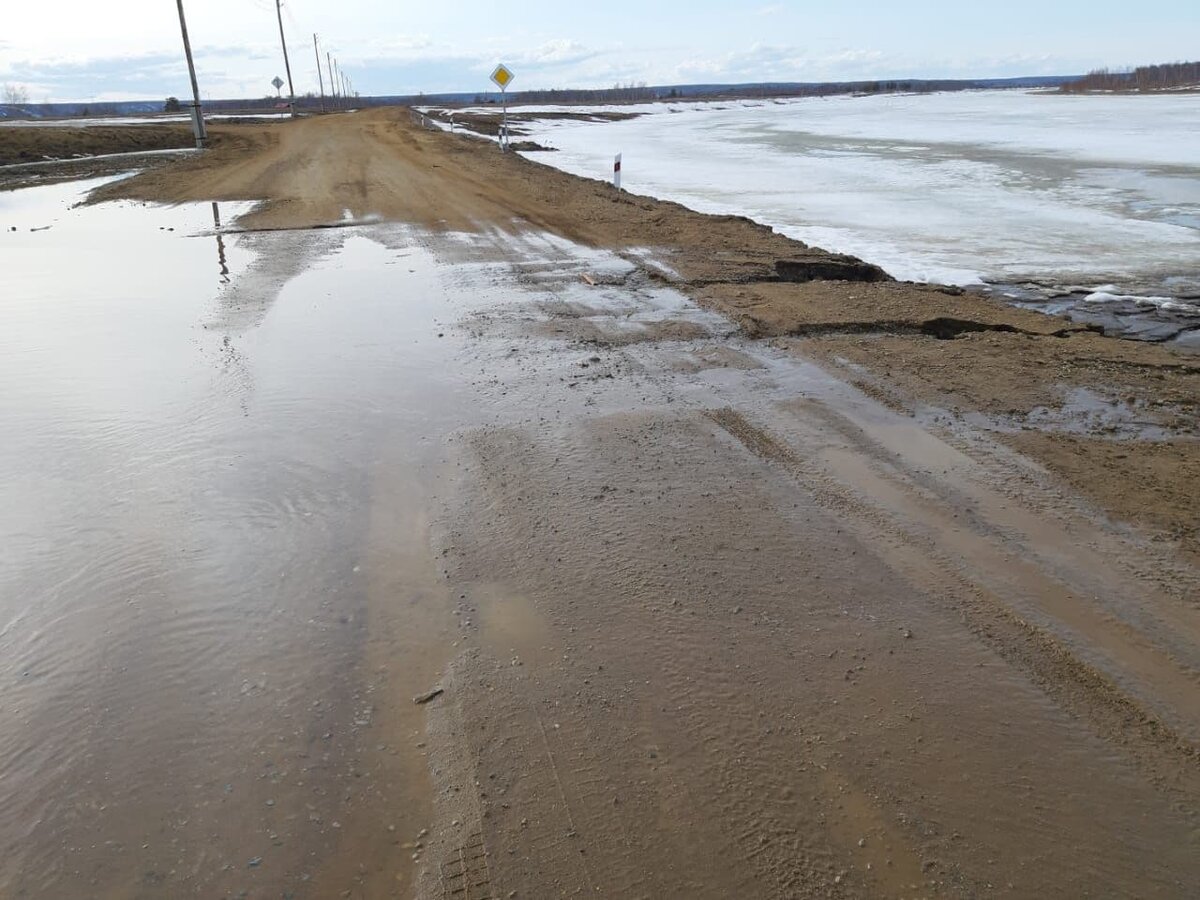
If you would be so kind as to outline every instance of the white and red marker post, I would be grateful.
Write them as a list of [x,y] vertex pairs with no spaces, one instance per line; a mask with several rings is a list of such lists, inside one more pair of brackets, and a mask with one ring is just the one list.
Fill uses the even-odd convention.
[[614,161],[613,178],[613,182],[614,186],[617,190],[621,190],[622,184],[622,154],[617,154]]

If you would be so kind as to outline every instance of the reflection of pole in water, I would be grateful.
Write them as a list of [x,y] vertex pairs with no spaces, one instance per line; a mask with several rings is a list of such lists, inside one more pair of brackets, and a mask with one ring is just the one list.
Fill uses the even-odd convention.
[[227,260],[226,251],[223,236],[218,202],[212,202],[212,208],[214,225],[218,250],[218,256],[220,272],[221,277],[220,282],[226,284],[230,282],[229,271]]

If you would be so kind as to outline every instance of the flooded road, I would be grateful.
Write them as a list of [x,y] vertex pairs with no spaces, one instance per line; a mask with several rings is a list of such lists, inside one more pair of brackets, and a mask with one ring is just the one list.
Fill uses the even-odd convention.
[[[461,339],[439,336],[438,317],[451,314],[427,253],[394,232],[391,248],[350,232],[216,236],[209,207],[157,209],[129,205],[69,210],[79,185],[0,196],[0,218],[11,228],[0,246],[7,285],[0,316],[1,499],[0,504],[0,835],[2,896],[223,896],[266,883],[297,886],[327,870],[345,840],[355,848],[342,878],[350,885],[387,858],[375,846],[416,839],[411,810],[424,780],[408,771],[420,723],[406,705],[379,711],[378,692],[421,693],[436,678],[441,661],[427,643],[425,610],[442,594],[429,552],[424,510],[438,483],[442,438],[472,407],[448,361],[460,351]],[[396,684],[396,671],[425,680]]]
[[0,897],[518,897],[1188,896],[1197,879],[1200,632],[1191,567],[1105,521],[1034,466],[965,423],[935,426],[890,409],[807,360],[801,342],[754,342],[673,287],[650,251],[597,251],[531,228],[430,232],[395,223],[256,233],[231,228],[245,204],[71,207],[87,184],[0,195],[0,425]]

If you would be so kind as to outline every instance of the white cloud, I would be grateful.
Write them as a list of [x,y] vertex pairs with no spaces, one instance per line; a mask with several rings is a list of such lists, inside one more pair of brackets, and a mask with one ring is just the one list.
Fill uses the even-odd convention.
[[[320,31],[322,56],[329,50],[365,94],[487,90],[490,67],[503,60],[515,68],[520,88],[608,86],[642,80],[653,84],[987,76],[1078,72],[1107,63],[1150,62],[1187,55],[1196,18],[1172,24],[1172,16],[1093,24],[1066,40],[1051,21],[1031,38],[1011,6],[1030,7],[1034,0],[1013,0],[1005,7],[965,4],[949,25],[931,0],[871,7],[801,5],[793,0],[755,0],[742,11],[729,4],[686,4],[680,1],[610,0],[601,8],[575,4],[539,5],[536,17],[525,7],[480,0],[421,4],[381,3],[377,0],[339,0],[334,7],[311,0],[287,0],[284,18],[298,91],[317,88],[311,38]],[[115,7],[88,0],[60,0],[55,4],[14,2],[5,10],[0,48],[0,80],[35,84],[56,98],[88,99],[103,94],[149,92],[151,98],[188,91],[174,4],[166,0],[119,0]],[[282,68],[273,5],[269,0],[185,0],[205,95],[259,95]],[[1042,11],[1050,19],[1070,19],[1064,9],[1084,0],[1064,0]],[[1120,59],[1104,59],[1117,46]]]
[[511,60],[515,63],[520,62],[526,62],[533,65],[563,65],[580,62],[595,57],[599,53],[575,41],[563,38],[549,41],[534,50],[522,54],[518,54]]

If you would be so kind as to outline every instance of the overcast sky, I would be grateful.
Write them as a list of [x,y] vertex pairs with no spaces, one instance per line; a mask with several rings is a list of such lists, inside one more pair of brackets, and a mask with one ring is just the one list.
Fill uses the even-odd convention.
[[[1079,73],[1091,68],[1183,60],[1200,57],[1200,1],[1166,0],[1145,4],[1116,0],[930,0],[791,2],[708,0],[606,0],[599,2],[521,0],[286,0],[284,12],[298,94],[318,88],[311,34],[319,32],[363,95],[487,90],[490,70],[502,59],[518,73],[514,88],[608,87],[619,81],[667,84],[784,80],[807,81],[900,77],[983,77]],[[57,0],[53,3],[6,0],[0,15],[0,81],[25,85],[32,100],[152,99],[189,93],[174,0]],[[284,75],[273,0],[185,0],[203,96],[211,99],[269,94],[271,78]]]

